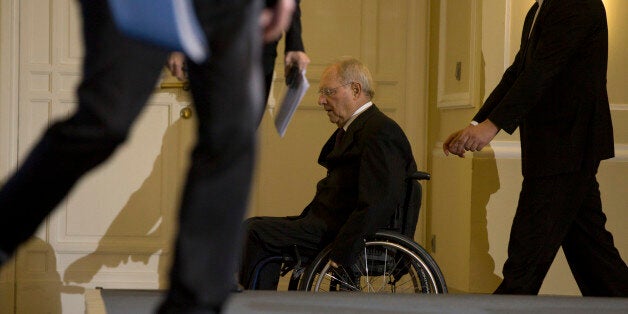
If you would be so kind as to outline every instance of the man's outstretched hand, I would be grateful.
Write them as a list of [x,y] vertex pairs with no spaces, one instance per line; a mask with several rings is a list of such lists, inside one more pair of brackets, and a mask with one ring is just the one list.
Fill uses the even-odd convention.
[[452,133],[443,144],[443,151],[447,156],[451,153],[464,159],[464,152],[469,151],[474,152],[479,151],[484,147],[489,144],[491,140],[495,137],[499,130],[499,128],[493,123],[487,119],[477,125],[470,125],[463,129]]

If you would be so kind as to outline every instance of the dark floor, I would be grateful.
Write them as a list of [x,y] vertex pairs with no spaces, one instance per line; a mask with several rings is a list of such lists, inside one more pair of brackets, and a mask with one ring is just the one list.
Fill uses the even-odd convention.
[[[344,293],[340,292],[334,293],[284,292],[247,291],[242,293],[233,294],[228,301],[224,312],[234,314],[261,313],[358,313],[362,314],[377,313],[388,313],[451,314],[455,313],[476,314],[495,314],[499,313],[518,314],[528,313],[535,314],[552,314],[556,313],[575,314],[628,314],[628,298],[604,298],[549,296],[502,296],[471,294],[422,295]],[[164,292],[141,290],[111,290],[105,289],[101,292],[108,314],[134,314],[153,313]]]

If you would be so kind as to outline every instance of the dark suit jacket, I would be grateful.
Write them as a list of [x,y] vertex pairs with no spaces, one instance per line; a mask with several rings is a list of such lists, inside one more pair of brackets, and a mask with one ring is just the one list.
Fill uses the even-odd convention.
[[489,119],[500,128],[511,134],[519,126],[522,151],[522,171],[524,176],[534,177],[557,174],[581,170],[595,170],[597,162],[614,156],[613,136],[606,84],[608,34],[605,9],[601,0],[544,0],[530,37],[528,36],[538,4],[534,5],[528,13],[524,25],[520,49],[513,64],[507,69],[502,79],[473,119],[479,122]]
[[373,234],[378,228],[386,227],[398,207],[402,206],[406,187],[405,178],[416,171],[416,166],[409,143],[402,129],[391,119],[373,105],[354,120],[350,125],[339,145],[335,148],[335,132],[322,148],[318,162],[328,170],[327,176],[318,182],[316,195],[313,200],[304,210],[304,214],[314,215],[325,221],[328,237],[323,242],[333,242],[331,259],[341,264],[348,264],[363,246],[363,237],[367,234]]

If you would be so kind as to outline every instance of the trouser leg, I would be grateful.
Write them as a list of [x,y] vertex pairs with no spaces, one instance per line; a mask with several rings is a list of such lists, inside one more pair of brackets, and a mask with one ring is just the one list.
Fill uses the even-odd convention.
[[264,45],[262,51],[262,63],[264,79],[264,90],[265,94],[263,102],[263,106],[258,119],[257,124],[260,125],[268,102],[274,74],[275,61],[277,56],[277,48],[278,42],[274,41],[276,42],[271,42]]
[[[280,272],[280,264],[274,262],[267,264],[261,268],[256,278],[254,273],[259,264],[268,258],[275,256],[281,256],[283,247],[289,245],[287,236],[284,236],[286,231],[286,218],[282,217],[253,217],[248,219],[244,223],[245,237],[244,241],[242,258],[239,276],[239,282],[245,289],[268,290],[276,290],[278,284]],[[273,237],[281,235],[287,242],[282,245],[269,245],[268,237]],[[252,282],[256,282],[255,286]]]
[[586,296],[617,296],[628,297],[628,268],[614,245],[612,234],[605,229],[606,217],[602,209],[598,182],[593,180],[583,202],[582,207],[570,228],[566,236],[562,246],[571,269],[582,294]]
[[503,272],[504,280],[494,293],[500,294],[537,294],[561,244],[581,206],[587,186],[584,173],[578,172],[538,178],[526,178],[523,182],[518,206],[512,226],[508,248],[508,258],[504,265]]
[[0,192],[0,207],[3,217],[0,221],[0,250],[11,256],[18,245],[28,239],[47,215],[55,208],[84,174],[107,159],[126,138],[128,131],[153,89],[167,55],[164,51],[132,41],[120,35],[114,27],[108,14],[107,1],[103,0],[82,1],[82,10],[85,51],[82,81],[78,90],[78,108],[70,118],[54,123],[43,135],[14,175],[10,177]]
[[190,62],[189,69],[190,84],[199,121],[197,142],[191,157],[191,164],[182,198],[174,260],[170,275],[170,291],[159,311],[166,313],[209,313],[219,310],[235,282],[236,264],[242,237],[240,227],[248,201],[256,147],[255,130],[262,99],[261,48],[261,31],[257,22],[262,3],[256,0],[234,1],[214,1],[200,0],[195,2],[197,12],[210,41],[211,56],[206,63],[199,65]]
[[[324,234],[333,232],[328,230],[323,221],[318,219],[311,214],[304,217],[253,217],[244,222],[246,233],[240,272],[240,282],[245,288],[250,288],[256,266],[262,261],[268,257],[281,255],[285,253],[293,254],[295,245],[302,257],[312,257],[325,247]],[[257,278],[257,290],[276,290],[279,277],[279,265],[271,263],[264,267]]]

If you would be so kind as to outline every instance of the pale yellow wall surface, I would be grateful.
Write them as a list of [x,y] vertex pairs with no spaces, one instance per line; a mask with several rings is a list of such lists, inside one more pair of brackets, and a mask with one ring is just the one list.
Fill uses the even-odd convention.
[[628,82],[628,49],[628,18],[628,5],[627,1],[621,0],[604,0],[609,27],[609,52],[608,85],[609,99],[613,113],[613,122],[615,138],[616,143],[628,144],[628,90],[627,86]]
[[[430,169],[434,177],[428,197],[430,224],[430,232],[436,237],[437,249],[434,257],[441,266],[452,292],[491,293],[501,281],[501,271],[507,256],[507,243],[522,181],[520,163],[519,135],[517,131],[512,135],[500,132],[489,147],[462,160],[457,157],[445,157],[440,147],[449,134],[458,129],[465,127],[479,108],[449,109],[436,109],[437,76],[439,31],[440,19],[438,1],[434,1],[431,8],[430,71],[430,83],[429,144],[433,148],[430,164]],[[625,56],[628,49],[628,21],[624,18],[628,12],[628,1],[618,0],[604,0],[608,12],[609,33],[609,57],[608,88],[615,134],[616,157],[601,164],[598,176],[604,211],[608,218],[607,229],[613,233],[616,246],[624,259],[628,260],[628,201],[625,196],[628,183],[628,91],[625,87],[628,80],[628,68]],[[481,63],[478,86],[482,99],[486,98],[500,79],[506,67],[510,65],[519,47],[524,17],[534,0],[482,0],[481,37]],[[579,291],[561,250],[551,268],[541,289],[540,294],[578,295]]]
[[470,239],[471,227],[469,223],[471,212],[459,209],[467,208],[471,200],[471,187],[468,181],[471,171],[471,159],[461,159],[451,160],[444,158],[433,158],[431,170],[433,174],[430,184],[430,191],[431,201],[429,206],[430,210],[431,233],[435,236],[431,253],[437,262],[447,282],[451,292],[466,291],[470,283]]
[[628,58],[626,58],[628,50],[628,20],[626,17],[628,13],[628,4],[623,0],[604,0],[607,13],[607,19],[609,26],[609,63],[608,76],[609,98],[612,104],[628,104],[628,88],[626,88],[626,74],[628,67]]
[[[445,20],[445,26],[452,31],[447,32],[448,36],[447,47],[445,56],[448,61],[446,65],[445,71],[449,73],[455,73],[456,69],[456,61],[464,61],[470,53],[470,48],[468,44],[470,40],[470,33],[457,31],[460,28],[465,29],[469,29],[471,25],[470,17],[468,13],[471,9],[471,1],[467,0],[457,0],[455,1],[449,1],[446,9],[448,15],[452,18]],[[445,92],[452,93],[466,92],[469,88],[468,79],[469,71],[461,71],[461,77],[458,82],[453,74],[446,76],[445,83]]]

